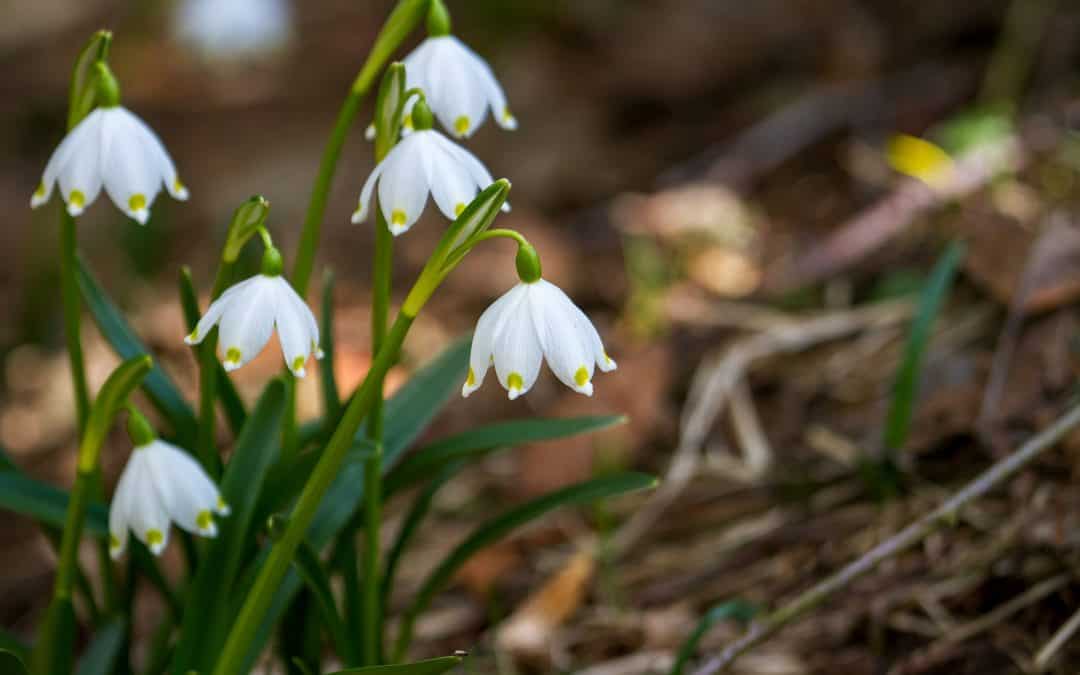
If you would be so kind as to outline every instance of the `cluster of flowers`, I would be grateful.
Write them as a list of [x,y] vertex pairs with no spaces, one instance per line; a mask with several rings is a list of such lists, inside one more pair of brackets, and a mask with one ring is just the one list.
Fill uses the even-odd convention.
[[[441,212],[452,221],[494,179],[477,157],[432,127],[435,118],[458,139],[470,138],[490,112],[500,127],[517,128],[502,89],[487,63],[452,34],[428,36],[404,61],[407,90],[423,93],[408,100],[402,124],[402,138],[375,168],[363,186],[352,222],[364,221],[377,183],[379,207],[391,232],[397,237],[410,229],[422,213],[430,195]],[[481,314],[472,341],[470,365],[461,395],[467,396],[480,387],[491,365],[512,400],[530,390],[537,378],[545,358],[556,377],[575,391],[591,396],[594,370],[611,371],[615,366],[592,323],[562,290],[540,277],[538,268]],[[118,103],[118,95],[89,114],[64,138],[49,160],[30,205],[37,208],[48,201],[57,183],[69,215],[78,216],[99,196],[102,186],[119,209],[141,224],[147,223],[150,208],[163,186],[175,199],[186,200],[189,195],[159,137],[141,120]],[[228,515],[228,507],[201,466],[182,450],[143,432],[118,483],[110,511],[111,551],[117,557],[124,551],[129,531],[158,555],[166,546],[169,521],[194,534],[215,537],[214,515]],[[186,342],[200,344],[217,325],[224,368],[231,371],[244,365],[264,348],[276,327],[288,370],[302,378],[309,357],[322,358],[318,326],[310,308],[281,274],[280,256],[268,243],[262,273],[236,284],[211,303]]]

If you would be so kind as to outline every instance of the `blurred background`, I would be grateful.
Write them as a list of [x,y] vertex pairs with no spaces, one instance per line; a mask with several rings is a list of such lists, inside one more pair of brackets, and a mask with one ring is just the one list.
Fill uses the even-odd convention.
[[[1070,0],[757,0],[450,0],[455,32],[492,64],[521,126],[515,133],[487,124],[466,144],[497,176],[511,178],[513,211],[499,220],[530,238],[543,255],[545,276],[565,289],[595,321],[620,369],[597,377],[595,398],[575,396],[545,373],[529,396],[511,404],[493,383],[448,407],[429,433],[439,436],[485,420],[625,412],[627,424],[584,439],[526,447],[493,457],[443,493],[425,543],[433,561],[496,504],[508,504],[616,467],[638,467],[667,477],[658,493],[593,511],[557,516],[478,556],[417,630],[420,654],[474,649],[474,672],[572,672],[599,675],[663,672],[702,611],[735,597],[753,607],[776,606],[891,534],[1053,418],[1074,394],[1079,342],[1080,5]],[[32,213],[28,201],[64,128],[71,63],[92,30],[114,30],[112,60],[124,101],[162,136],[193,196],[186,204],[159,196],[146,228],[124,218],[102,198],[78,221],[82,255],[173,378],[193,397],[198,382],[176,293],[178,269],[189,265],[205,302],[230,214],[252,193],[269,198],[274,239],[290,264],[321,153],[338,108],[392,3],[384,0],[221,0],[208,26],[183,1],[5,0],[0,9],[0,296],[0,445],[30,474],[67,486],[74,473],[73,407],[63,342],[56,264],[58,200]],[[738,663],[746,673],[1035,673],[1035,654],[1080,604],[1080,498],[1075,488],[1080,439],[1075,437],[945,532],[882,568]],[[318,261],[337,276],[337,382],[350,392],[367,370],[371,225],[347,222],[373,163],[361,122],[349,137],[327,209]],[[967,244],[959,278],[938,317],[918,380],[920,396],[888,490],[859,468],[887,450],[883,430],[918,291],[950,240]],[[496,242],[471,254],[422,315],[389,387],[472,328],[481,310],[515,282],[512,245]],[[0,625],[31,636],[52,583],[52,550],[28,520],[0,515]],[[444,219],[432,210],[397,245],[396,290],[406,290],[440,235]],[[252,398],[281,365],[273,342],[260,359],[234,374],[242,393]],[[84,341],[93,389],[118,361],[87,318]],[[109,485],[124,463],[129,447],[119,434],[104,455]],[[1042,668],[1075,673],[1080,645],[1061,647]],[[730,620],[709,633],[701,647],[708,654],[740,632]],[[319,415],[318,374],[299,391],[303,415]],[[576,543],[596,535],[611,543],[607,557],[575,555]],[[427,568],[415,554],[397,591],[406,598]],[[934,142],[925,146],[891,142],[899,132]]]

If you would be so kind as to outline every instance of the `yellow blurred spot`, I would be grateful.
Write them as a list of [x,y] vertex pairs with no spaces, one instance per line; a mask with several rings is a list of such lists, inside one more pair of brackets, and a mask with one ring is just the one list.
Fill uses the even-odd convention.
[[38,184],[38,186],[33,194],[34,197],[41,198],[45,196],[46,188],[43,182]]
[[455,211],[455,216],[460,216],[465,209],[467,205],[463,203],[459,203],[455,205],[454,213]]
[[136,213],[146,209],[146,196],[140,193],[132,195],[129,199],[129,207],[131,211]]
[[211,529],[213,524],[212,515],[209,510],[202,510],[197,514],[196,521],[197,527],[202,531],[206,531]]
[[455,132],[460,136],[464,136],[469,130],[471,125],[469,116],[460,116],[455,120],[454,125]]
[[225,359],[226,362],[232,364],[239,364],[242,359],[242,354],[240,350],[236,347],[232,347],[227,349]]
[[81,209],[85,206],[85,196],[83,192],[79,190],[72,190],[69,195],[68,201],[71,206]]
[[186,192],[186,187],[181,181],[178,177],[173,181],[173,188],[174,192],[181,193]]
[[404,116],[403,124],[404,128],[410,130],[414,130],[414,124],[413,119],[411,113]]
[[292,370],[295,372],[302,370],[304,367],[306,360],[305,356],[298,356],[293,359],[292,365]]
[[159,530],[155,529],[151,529],[146,532],[146,541],[148,546],[152,548],[161,545],[164,541],[164,534]]
[[392,210],[391,219],[392,224],[397,225],[405,225],[407,218],[406,213],[402,210],[398,209]]
[[898,172],[917,179],[931,185],[939,184],[948,174],[953,164],[952,158],[937,145],[924,139],[899,133],[890,139],[886,148],[886,157],[891,167]]
[[574,380],[578,387],[583,387],[589,380],[589,375],[586,367],[582,366],[575,372],[574,376]]
[[523,376],[516,372],[512,372],[508,375],[507,382],[507,388],[510,390],[519,390],[523,388]]
[[467,374],[466,385],[470,387],[475,386],[475,382],[476,382],[474,370],[470,367]]

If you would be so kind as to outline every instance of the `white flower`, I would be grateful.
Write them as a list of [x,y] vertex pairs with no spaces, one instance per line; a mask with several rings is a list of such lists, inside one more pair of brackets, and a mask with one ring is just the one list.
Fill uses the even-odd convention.
[[493,303],[480,317],[472,341],[468,375],[461,394],[466,397],[481,386],[490,364],[494,364],[498,379],[512,400],[527,392],[536,381],[542,360],[546,359],[550,368],[559,380],[577,392],[591,396],[593,392],[592,377],[596,366],[605,372],[614,371],[616,364],[606,353],[596,329],[585,315],[560,288],[542,279],[532,283],[520,283]]
[[135,448],[117,484],[109,514],[110,554],[115,559],[122,555],[126,547],[129,530],[155,554],[159,555],[167,545],[171,521],[191,533],[209,537],[215,537],[218,531],[212,515],[228,516],[230,510],[214,484],[196,461],[181,449],[157,439]]
[[434,129],[417,131],[402,139],[375,168],[363,186],[352,222],[359,223],[367,217],[375,182],[379,183],[379,204],[391,232],[396,236],[408,230],[420,217],[430,192],[442,214],[452,220],[457,217],[480,191],[493,183],[493,177],[476,157]]
[[31,207],[36,208],[47,202],[57,181],[68,211],[73,216],[78,216],[97,198],[103,186],[118,208],[143,225],[149,219],[149,209],[163,185],[175,199],[186,200],[189,193],[179,179],[173,162],[156,134],[139,118],[121,106],[98,107],[83,119],[63,140],[54,152],[46,166],[42,180],[31,199]]
[[185,342],[190,345],[200,343],[215,325],[219,325],[219,345],[224,357],[223,365],[226,371],[235,370],[254,358],[264,348],[276,326],[287,367],[298,377],[305,377],[305,364],[312,354],[319,360],[324,356],[319,346],[319,329],[313,313],[285,278],[279,275],[258,274],[231,287],[212,303],[191,334],[185,337]]
[[272,54],[287,46],[292,38],[292,9],[288,0],[185,0],[177,8],[172,25],[175,36],[208,59],[223,61],[254,59]]
[[[428,105],[444,127],[459,138],[468,138],[480,127],[490,109],[495,120],[502,128],[512,130],[517,129],[517,120],[510,112],[505,95],[489,65],[478,55],[452,34],[424,39],[403,61],[406,71],[406,89],[419,88],[424,92]],[[410,114],[416,98],[412,97],[405,106],[403,129],[406,134],[413,130]],[[375,130],[373,124],[365,132],[369,141],[374,138]]]

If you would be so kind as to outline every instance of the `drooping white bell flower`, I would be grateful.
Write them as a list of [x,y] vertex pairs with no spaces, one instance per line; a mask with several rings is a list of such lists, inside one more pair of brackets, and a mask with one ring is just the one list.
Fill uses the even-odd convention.
[[57,182],[69,213],[77,217],[97,198],[103,187],[118,208],[141,224],[148,222],[150,207],[163,186],[175,199],[186,200],[190,193],[179,179],[175,166],[158,136],[138,117],[122,106],[98,107],[72,129],[55,150],[46,166],[42,180],[31,199],[31,206],[35,209],[48,201]]
[[539,278],[532,282],[521,282],[487,308],[479,319],[472,342],[468,375],[461,394],[467,396],[480,387],[490,365],[494,365],[497,377],[511,400],[527,392],[536,381],[542,360],[546,360],[550,368],[559,380],[575,391],[590,396],[593,392],[592,378],[596,367],[605,372],[613,371],[617,365],[607,354],[593,324],[563,291],[553,284]]
[[183,450],[156,438],[135,448],[118,482],[109,511],[110,553],[115,560],[125,551],[130,531],[156,555],[160,555],[167,545],[171,521],[188,532],[206,537],[215,537],[217,533],[214,515],[227,516],[230,512],[218,489],[199,464]]
[[[493,178],[483,164],[472,154],[437,131],[424,127],[403,138],[374,169],[363,186],[352,222],[359,223],[367,217],[375,185],[378,181],[379,204],[391,232],[396,236],[406,232],[420,218],[430,193],[442,213],[451,220],[455,219],[475,197],[477,193],[492,184]],[[419,119],[424,113],[418,110],[415,116]]]
[[313,313],[287,280],[279,274],[268,274],[264,272],[232,286],[212,303],[191,334],[185,337],[185,342],[190,345],[200,343],[215,325],[219,326],[219,348],[224,356],[223,365],[226,371],[232,371],[244,365],[262,351],[276,327],[287,367],[298,377],[305,377],[305,365],[311,355],[320,360],[324,355],[319,346],[319,329]]
[[[505,129],[515,130],[518,125],[508,106],[506,97],[490,66],[477,54],[455,36],[447,34],[427,38],[403,60],[406,73],[406,89],[418,88],[424,92],[427,103],[444,128],[457,138],[468,138],[481,126],[490,110],[497,124]],[[414,130],[413,110],[417,99],[410,98],[404,109],[403,133],[408,134]],[[365,132],[369,141],[374,138],[375,130],[372,124]]]
[[291,4],[286,0],[184,0],[178,6],[171,27],[175,36],[206,59],[225,62],[258,59],[280,51],[288,45],[293,36]]

